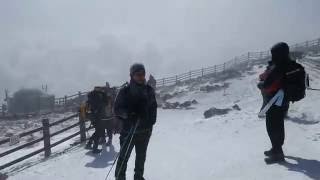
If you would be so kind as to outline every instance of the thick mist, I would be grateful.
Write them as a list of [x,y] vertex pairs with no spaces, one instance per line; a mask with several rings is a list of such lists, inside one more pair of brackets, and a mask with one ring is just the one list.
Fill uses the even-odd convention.
[[107,81],[114,85],[119,85],[128,80],[128,70],[131,63],[136,62],[144,62],[148,72],[158,78],[184,72],[193,69],[221,63],[248,51],[255,51],[266,50],[277,41],[287,41],[289,44],[319,37],[320,1],[316,0],[285,0],[281,1],[273,0],[248,0],[244,1],[226,0],[166,0],[158,1],[150,0],[124,1],[106,0],[71,0],[67,1],[31,0],[25,1],[12,0],[8,1],[0,1],[0,98],[3,99],[4,89],[8,88],[11,93],[22,87],[34,87],[41,88],[41,84],[48,84],[49,92],[60,96],[90,89],[95,85],[102,85]]

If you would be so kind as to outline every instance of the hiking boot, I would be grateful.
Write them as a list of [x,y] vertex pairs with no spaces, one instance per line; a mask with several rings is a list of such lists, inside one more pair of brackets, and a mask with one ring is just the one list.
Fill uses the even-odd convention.
[[135,174],[134,176],[134,180],[145,180],[143,176]]
[[85,149],[91,150],[92,148],[92,143],[87,143],[85,147]]
[[265,161],[267,164],[280,163],[285,161],[285,158],[283,153],[273,153],[272,155],[266,158],[265,157]]
[[100,145],[106,144],[106,139],[101,139],[99,142]]
[[111,140],[107,140],[109,141],[106,143],[106,146],[111,146],[112,145],[112,141]]
[[98,149],[93,149],[92,152],[93,154],[97,154],[101,153],[102,150]]
[[264,155],[268,157],[272,156],[273,154],[274,153],[272,147],[270,150],[266,151],[264,151]]

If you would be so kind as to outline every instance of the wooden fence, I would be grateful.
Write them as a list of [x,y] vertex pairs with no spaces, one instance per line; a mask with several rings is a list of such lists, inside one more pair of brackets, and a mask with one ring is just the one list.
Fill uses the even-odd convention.
[[55,98],[54,109],[56,110],[61,109],[65,111],[71,108],[79,107],[79,106],[82,102],[86,100],[86,95],[87,97],[88,92],[81,92],[79,91],[78,93],[71,95],[67,95],[63,97],[57,98]]
[[[33,145],[40,142],[43,142],[43,147],[35,151],[11,161],[4,164],[0,165],[0,170],[7,168],[11,166],[34,156],[43,152],[46,158],[51,155],[51,148],[52,148],[62,143],[75,137],[80,135],[80,142],[84,142],[86,139],[86,131],[90,128],[86,126],[86,121],[83,115],[80,115],[80,112],[57,121],[51,123],[49,119],[42,119],[42,127],[37,128],[20,134],[16,136],[19,139],[38,132],[42,132],[43,136],[41,138],[34,140],[13,148],[0,153],[0,159],[16,152],[25,148]],[[270,51],[264,51],[262,52],[251,52],[238,56],[231,60],[222,64],[190,71],[189,72],[170,77],[159,79],[157,81],[157,87],[172,85],[182,81],[190,80],[195,78],[202,77],[213,74],[225,71],[236,67],[242,64],[246,65],[251,62],[253,63],[258,60],[265,60],[270,58]],[[79,93],[70,96],[66,96],[59,98],[55,98],[55,108],[63,107],[65,109],[75,104],[79,105],[85,98],[88,92],[77,92]],[[320,52],[320,39],[316,39],[318,40],[307,41],[303,43],[295,44],[291,46],[291,50],[294,51],[308,52],[311,51]],[[59,130],[53,133],[49,132],[51,127],[56,126],[69,120],[74,118],[79,116],[79,121],[69,126]],[[57,141],[58,142],[51,143],[52,137],[59,135],[67,131],[76,127],[80,130]],[[11,141],[15,138],[13,137],[0,140],[0,145],[12,142]],[[2,107],[0,107],[0,112],[4,111]]]
[[[247,64],[258,60],[262,60],[267,59],[271,57],[271,54],[269,50],[268,51],[254,52],[249,52],[245,54],[236,57],[231,60],[219,65],[212,66],[210,67],[193,70],[190,71],[185,73],[169,77],[159,79],[155,80],[157,81],[157,87],[161,87],[165,86],[174,85],[180,82],[197,78],[226,71],[226,70],[231,69],[238,66],[242,64]],[[319,39],[308,41],[302,43],[298,43],[290,46],[291,51],[307,52],[308,51],[320,51],[320,37]]]
[[[249,52],[242,55],[236,57],[222,64],[212,66],[204,68],[194,70],[174,76],[157,79],[157,87],[161,87],[165,86],[174,85],[179,83],[185,81],[214,74],[228,70],[236,67],[240,65],[245,65],[251,63],[253,63],[258,60],[262,60],[270,58],[271,55],[269,49],[268,51],[254,52]],[[55,98],[54,107],[54,111],[59,111],[64,112],[77,109],[79,107],[80,103],[84,101],[88,92],[78,92],[78,93],[71,95],[58,98]],[[290,46],[291,51],[299,51],[303,52],[310,51],[320,51],[320,38],[310,41],[306,41],[302,43],[298,43]],[[0,113],[1,111],[0,117],[5,114],[0,106]]]
[[[40,138],[26,143],[0,153],[0,161],[1,163],[1,158],[5,157],[16,152],[40,142],[43,142],[43,147],[28,154],[11,161],[4,164],[0,165],[0,170],[7,168],[13,165],[32,157],[43,152],[44,152],[45,158],[49,157],[51,154],[51,148],[52,148],[58,145],[79,135],[80,135],[80,142],[86,142],[86,131],[90,128],[86,126],[86,119],[78,113],[62,119],[54,122],[50,123],[50,120],[46,118],[42,119],[42,127],[37,128],[17,135],[18,139],[38,132],[42,132],[43,136]],[[79,121],[69,126],[59,130],[53,133],[49,132],[51,127],[56,126],[69,120],[74,118],[79,116]],[[53,143],[51,143],[51,138],[55,136],[59,135],[67,131],[76,127],[80,130]],[[2,145],[11,142],[14,137],[10,137],[12,138],[7,138],[0,141],[0,145]]]

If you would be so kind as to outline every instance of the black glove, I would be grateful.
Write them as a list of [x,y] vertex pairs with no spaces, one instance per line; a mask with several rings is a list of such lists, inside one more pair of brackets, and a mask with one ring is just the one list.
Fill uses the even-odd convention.
[[129,122],[130,120],[133,124],[137,124],[136,123],[138,119],[138,115],[137,114],[133,112],[134,113],[130,113],[129,118]]
[[257,84],[257,86],[259,89],[263,89],[264,87],[264,83],[265,82],[261,81]]

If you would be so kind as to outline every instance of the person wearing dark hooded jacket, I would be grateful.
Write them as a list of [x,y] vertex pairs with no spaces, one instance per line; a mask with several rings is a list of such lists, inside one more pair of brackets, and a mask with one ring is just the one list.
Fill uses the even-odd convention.
[[[264,95],[266,103],[265,104],[271,100],[279,90],[283,90],[285,85],[284,79],[288,63],[290,63],[289,51],[289,47],[286,43],[282,42],[273,46],[271,50],[272,58],[271,67],[264,74],[260,75],[261,82],[258,87],[259,87]],[[283,146],[285,137],[284,120],[289,102],[285,97],[285,93],[281,99],[280,103],[276,103],[272,105],[270,109],[266,113],[266,129],[272,145],[272,148],[264,153],[267,157],[265,162],[280,162],[285,160],[283,151],[282,146]]]
[[133,64],[130,69],[130,76],[131,78],[130,83],[125,84],[119,91],[116,98],[114,106],[114,113],[117,118],[121,119],[123,125],[120,135],[120,143],[121,149],[115,172],[116,180],[125,180],[126,176],[127,162],[134,147],[136,154],[134,180],[144,180],[143,173],[144,175],[144,166],[148,144],[152,133],[153,125],[155,124],[157,115],[157,104],[154,89],[146,83],[145,76],[145,69],[143,64]]
[[[98,149],[99,143],[101,140],[105,141],[104,126],[102,122],[102,119],[105,115],[105,108],[108,100],[107,97],[100,87],[95,87],[93,91],[91,91],[88,95],[88,99],[87,103],[89,106],[92,114],[91,121],[95,129],[95,131],[91,137],[90,138],[86,146],[87,149],[92,149],[93,154],[94,153],[100,153],[101,151],[102,150]],[[93,142],[93,146],[92,148],[92,144]]]

